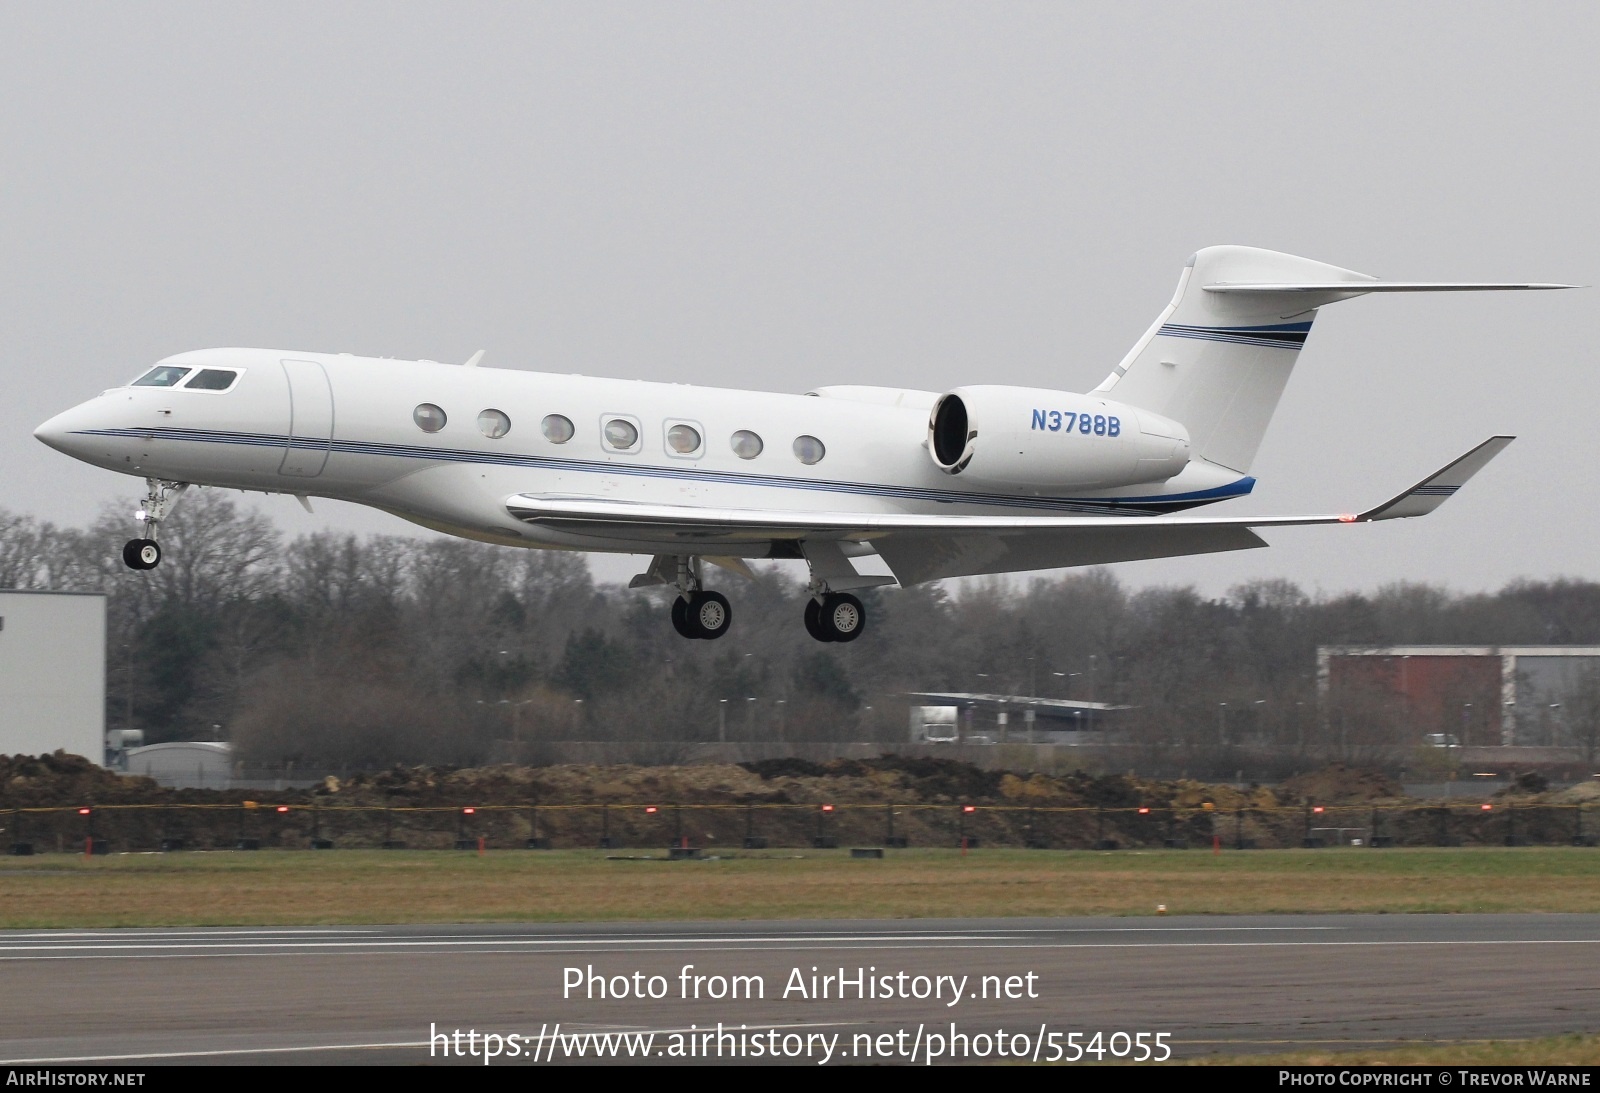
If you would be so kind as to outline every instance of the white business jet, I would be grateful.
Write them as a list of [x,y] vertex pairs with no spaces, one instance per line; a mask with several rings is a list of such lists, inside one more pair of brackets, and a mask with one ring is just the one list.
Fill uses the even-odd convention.
[[[1277,252],[1223,245],[1190,258],[1171,303],[1102,384],[1087,394],[985,384],[942,392],[832,385],[798,395],[480,368],[481,351],[464,365],[239,348],[184,352],[38,427],[40,441],[96,466],[145,478],[148,488],[123,560],[137,570],[160,563],[159,527],[190,484],[288,494],[365,503],[438,531],[505,546],[653,555],[631,586],[675,585],[671,621],[683,637],[712,639],[727,633],[733,615],[727,597],[705,587],[704,563],[748,575],[747,559],[804,559],[811,573],[804,625],[818,641],[854,641],[867,618],[855,592],[875,585],[1255,548],[1261,527],[1379,520],[1426,515],[1438,506],[1513,439],[1492,437],[1402,494],[1363,512],[1342,515],[1199,517],[1174,514],[1252,491],[1252,460],[1320,306],[1370,293],[1560,288],[1564,285],[1393,282]],[[880,556],[894,577],[861,574],[851,559]]]

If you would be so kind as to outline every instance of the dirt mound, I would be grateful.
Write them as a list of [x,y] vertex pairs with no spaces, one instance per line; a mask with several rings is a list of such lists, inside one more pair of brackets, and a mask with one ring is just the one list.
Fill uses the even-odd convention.
[[1311,801],[1324,804],[1355,804],[1403,796],[1403,789],[1399,783],[1379,770],[1335,763],[1319,770],[1296,775],[1284,781],[1279,788],[1278,794],[1285,801]]
[[119,775],[84,758],[58,750],[51,754],[36,756],[0,756],[0,799],[6,807],[35,807],[62,804],[100,804],[141,802],[162,792],[153,780],[140,776]]
[[332,780],[313,791],[319,796],[344,803],[408,805],[418,807],[473,804],[718,803],[781,800],[782,793],[740,766],[728,764],[670,767],[576,765],[529,767],[508,764],[478,768],[397,767],[370,774],[358,774],[342,781]]
[[1549,788],[1548,779],[1536,772],[1527,772],[1516,776],[1510,785],[1494,794],[1494,798],[1515,797],[1533,797],[1545,794]]
[[775,758],[758,761],[739,763],[740,767],[764,780],[789,777],[822,777],[828,775],[828,768],[822,764],[799,758]]
[[1558,804],[1582,804],[1600,801],[1600,781],[1591,781],[1580,783],[1551,795],[1548,802]]

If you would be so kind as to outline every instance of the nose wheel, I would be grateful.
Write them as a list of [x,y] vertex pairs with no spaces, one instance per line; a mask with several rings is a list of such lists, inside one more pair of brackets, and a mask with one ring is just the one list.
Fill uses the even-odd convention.
[[161,549],[158,542],[152,539],[139,538],[130,540],[123,546],[122,559],[129,568],[136,570],[150,570],[159,565],[162,555]]
[[680,595],[673,600],[671,616],[675,630],[684,638],[714,640],[726,633],[731,623],[731,607],[727,598],[718,592],[701,590],[692,593],[686,598]]
[[142,506],[135,514],[135,519],[145,530],[144,536],[130,540],[123,546],[122,559],[129,568],[136,570],[152,570],[161,562],[162,552],[156,538],[160,527],[190,484],[151,478],[146,480],[147,490]]
[[849,642],[855,640],[865,630],[866,614],[861,600],[847,593],[828,593],[819,601],[814,597],[807,601],[804,615],[805,627],[813,638],[822,642]]

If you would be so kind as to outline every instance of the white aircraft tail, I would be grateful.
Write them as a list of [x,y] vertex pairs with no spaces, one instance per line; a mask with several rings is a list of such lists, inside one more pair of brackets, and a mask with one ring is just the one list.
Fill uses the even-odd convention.
[[1243,474],[1247,472],[1321,305],[1374,292],[1453,291],[1560,288],[1571,286],[1525,283],[1386,282],[1358,272],[1278,252],[1238,246],[1204,248],[1188,260],[1172,302],[1096,391],[1123,403],[1152,411],[1181,423],[1189,430],[1193,456]]

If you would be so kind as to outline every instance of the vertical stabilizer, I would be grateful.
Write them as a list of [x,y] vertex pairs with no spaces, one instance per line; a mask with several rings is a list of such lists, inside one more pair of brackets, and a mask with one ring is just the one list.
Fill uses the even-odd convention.
[[1095,392],[1178,421],[1188,429],[1195,457],[1246,474],[1321,304],[1347,296],[1336,290],[1292,294],[1207,291],[1206,286],[1230,283],[1358,284],[1376,280],[1367,275],[1283,253],[1238,246],[1203,248],[1188,261],[1171,304]]

